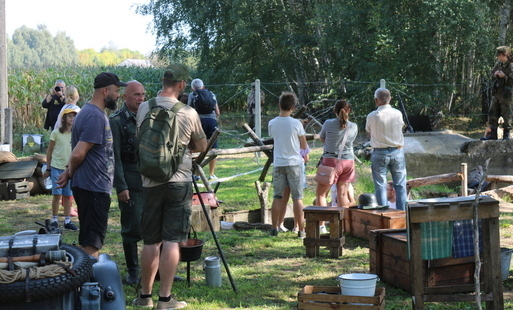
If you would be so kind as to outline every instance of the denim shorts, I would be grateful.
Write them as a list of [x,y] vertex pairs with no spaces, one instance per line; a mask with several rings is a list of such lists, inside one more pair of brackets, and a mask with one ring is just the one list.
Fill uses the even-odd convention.
[[[213,134],[218,126],[218,123],[216,119],[210,118],[200,118],[202,128],[206,136],[207,140],[210,139]],[[218,148],[218,138],[211,147],[214,149]]]
[[58,184],[56,184],[57,181],[59,176],[65,171],[60,169],[55,168],[51,168],[51,175],[50,175],[52,182],[52,195],[54,195],[73,196],[73,193],[70,186],[71,186],[71,182],[68,182],[66,186],[62,188],[57,188]]
[[303,164],[295,166],[282,166],[274,167],[273,174],[273,182],[274,194],[273,198],[278,199],[282,199],[284,194],[284,188],[289,185],[292,199],[303,199]]
[[163,241],[178,242],[186,242],[190,224],[190,216],[192,212],[192,182],[169,182],[164,184],[152,187],[143,187],[143,208],[141,220],[141,233],[144,244],[150,245],[159,243]]

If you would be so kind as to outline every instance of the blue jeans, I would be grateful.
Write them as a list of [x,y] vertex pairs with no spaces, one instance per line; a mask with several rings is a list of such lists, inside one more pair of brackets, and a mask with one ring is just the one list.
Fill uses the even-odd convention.
[[371,159],[371,166],[376,198],[378,205],[387,205],[386,184],[387,186],[387,172],[390,171],[392,178],[394,187],[396,194],[396,208],[404,211],[407,203],[406,180],[406,164],[403,149],[391,148],[374,148]]

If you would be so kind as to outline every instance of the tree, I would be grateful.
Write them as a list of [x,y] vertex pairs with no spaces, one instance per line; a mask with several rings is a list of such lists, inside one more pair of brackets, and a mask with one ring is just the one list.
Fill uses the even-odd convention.
[[8,63],[10,67],[48,67],[73,66],[78,63],[78,58],[74,43],[70,37],[66,36],[64,32],[58,32],[54,38],[44,25],[39,25],[36,30],[23,26],[15,30],[12,37],[12,40],[8,40]]
[[[421,87],[409,88],[408,94],[423,104],[416,106],[415,113],[432,113],[442,110],[448,112],[456,110],[468,111],[479,106],[478,100],[481,83],[493,62],[493,56],[496,39],[499,33],[497,12],[501,4],[492,1],[464,0],[430,0],[424,1],[386,0],[377,2],[368,0],[359,1],[351,0],[266,0],[258,1],[242,0],[234,1],[212,0],[155,0],[137,7],[140,14],[153,15],[160,55],[174,61],[183,61],[187,55],[195,57],[198,61],[195,74],[212,83],[246,83],[258,77],[265,83],[289,82],[287,87],[297,93],[300,101],[305,103],[328,96],[333,98],[350,97],[363,92],[371,94],[370,88],[376,88],[379,79],[384,78],[395,83],[407,83],[411,85],[437,84],[430,93]],[[344,81],[367,81],[368,85],[350,90],[344,87]],[[366,100],[368,109],[374,108],[371,100]]]

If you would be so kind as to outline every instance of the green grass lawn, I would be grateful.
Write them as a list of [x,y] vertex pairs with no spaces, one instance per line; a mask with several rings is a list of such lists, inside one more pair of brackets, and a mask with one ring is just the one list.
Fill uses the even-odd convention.
[[[187,301],[189,305],[186,309],[205,310],[244,309],[252,310],[271,309],[287,310],[297,308],[297,292],[306,285],[338,286],[336,278],[340,274],[356,272],[369,272],[369,241],[346,235],[343,256],[337,259],[329,258],[329,250],[322,248],[320,258],[306,258],[303,243],[294,233],[280,233],[278,237],[270,237],[268,232],[256,230],[244,231],[227,230],[216,233],[236,286],[238,293],[233,292],[226,271],[222,266],[223,285],[218,288],[206,287],[203,259],[208,256],[220,256],[210,232],[198,232],[198,238],[205,241],[201,260],[191,262],[191,287],[185,282],[176,282],[172,290],[178,299]],[[40,228],[33,222],[49,218],[51,213],[51,196],[47,195],[12,201],[0,201],[2,212],[0,219],[0,234],[6,236],[21,230]],[[259,209],[254,183],[260,175],[260,171],[225,180],[219,188],[218,198],[224,201],[222,208],[227,211]],[[121,276],[125,277],[125,267],[120,232],[120,214],[115,196],[113,194],[106,243],[101,252],[109,254],[113,260],[117,262],[121,271]],[[219,158],[216,174],[219,178],[228,178],[234,175],[258,169],[265,163],[265,154],[258,161],[253,154],[231,158]],[[378,286],[386,288],[386,309],[411,309],[410,294],[383,282],[378,282]],[[368,162],[357,167],[358,179],[355,187],[357,193],[372,191],[372,184],[368,175]],[[475,309],[474,303],[426,303],[426,309],[438,310]],[[128,310],[139,309],[131,306],[131,301],[137,296],[134,288],[125,286],[125,296]],[[312,175],[321,149],[314,149],[311,161],[307,166],[307,174]],[[501,218],[501,229],[510,228],[513,223],[513,214],[503,214]],[[63,242],[71,244],[77,241],[78,232],[64,231]],[[311,182],[305,192],[305,206],[313,200],[315,189]],[[186,263],[180,263],[178,276],[186,277]],[[513,290],[513,277],[504,282],[505,290]],[[506,299],[505,309],[513,309],[513,300]],[[158,290],[158,282],[154,288],[154,301]],[[266,181],[271,182],[271,178],[268,174]],[[268,197],[272,197],[272,189]]]

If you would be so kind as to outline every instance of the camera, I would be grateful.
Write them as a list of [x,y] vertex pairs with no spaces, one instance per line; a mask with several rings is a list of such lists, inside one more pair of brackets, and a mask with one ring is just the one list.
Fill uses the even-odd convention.
[[55,89],[56,92],[59,92],[63,89],[59,86],[56,86]]

